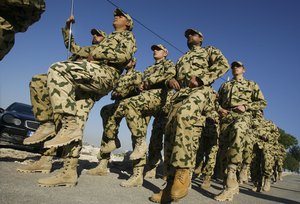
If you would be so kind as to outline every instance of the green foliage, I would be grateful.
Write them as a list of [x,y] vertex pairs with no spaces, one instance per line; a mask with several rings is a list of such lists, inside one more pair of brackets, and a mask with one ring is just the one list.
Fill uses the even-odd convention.
[[298,145],[298,141],[297,141],[296,137],[293,136],[287,133],[283,130],[279,128],[280,137],[279,138],[279,143],[283,144],[286,149],[290,148],[292,146]]
[[299,162],[300,162],[300,147],[298,146],[293,146],[289,149],[289,153]]
[[286,159],[285,159],[283,167],[285,167],[283,168],[289,170],[293,172],[298,172],[299,174],[299,162],[289,153],[287,153]]

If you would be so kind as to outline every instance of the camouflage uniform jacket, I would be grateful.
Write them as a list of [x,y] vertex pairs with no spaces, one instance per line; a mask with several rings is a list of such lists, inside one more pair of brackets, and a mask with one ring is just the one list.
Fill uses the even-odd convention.
[[258,145],[260,149],[266,148],[270,148],[270,145],[273,145],[272,146],[276,144],[280,135],[279,132],[278,128],[272,121],[264,119],[265,118],[258,118],[260,119],[255,119],[253,120],[253,124],[254,134],[257,140]]
[[273,147],[276,147],[274,148],[275,158],[276,160],[280,160],[283,161],[285,157],[286,153],[284,145],[280,143],[279,143]]
[[195,46],[180,58],[176,64],[176,78],[179,83],[181,87],[180,91],[175,94],[176,98],[186,97],[190,95],[190,93],[194,89],[187,88],[190,82],[191,76],[195,76],[202,81],[204,86],[209,86],[217,79],[226,73],[229,69],[229,65],[227,60],[224,56],[219,49],[209,46],[205,48]]
[[118,81],[117,84],[112,93],[112,99],[114,99],[118,100],[130,97],[138,94],[139,93],[137,89],[138,85],[139,85],[142,83],[142,79],[143,75],[142,73],[134,69],[130,69],[125,73],[127,74],[122,75]]
[[45,2],[44,0],[0,0],[0,16],[7,20],[13,27],[15,33],[16,32],[25,32],[28,28],[31,25],[39,20],[46,7]]
[[246,112],[262,110],[266,107],[266,101],[258,85],[253,81],[243,79],[240,81],[233,79],[230,81],[226,82],[222,84],[219,90],[219,103],[221,107],[227,110],[231,110],[231,108],[241,105],[247,106],[246,107]]
[[116,32],[118,31],[113,32],[109,35],[93,50],[91,54],[93,57],[95,61],[92,61],[92,63],[99,64],[106,64],[115,68],[122,72],[124,67],[125,67],[133,56],[137,49],[136,46],[136,41],[134,36],[132,32],[127,30],[126,31]]
[[[74,61],[82,59],[86,59],[90,54],[98,45],[87,46],[81,47],[75,43],[73,35],[71,35],[70,50],[70,51],[73,55],[67,60]],[[65,47],[68,49],[69,43],[69,35],[70,37],[69,29],[62,28],[62,32],[64,40]]]
[[156,62],[152,65],[148,67],[144,70],[143,77],[143,81],[149,84],[150,89],[154,89],[167,88],[165,85],[165,81],[167,81],[171,79],[175,76],[175,66],[173,62],[171,60],[167,59],[163,59]]

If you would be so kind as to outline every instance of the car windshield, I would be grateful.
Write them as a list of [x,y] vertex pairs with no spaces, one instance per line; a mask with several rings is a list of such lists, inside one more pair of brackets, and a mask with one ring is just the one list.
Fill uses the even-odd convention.
[[9,111],[25,114],[29,115],[33,115],[32,108],[30,105],[18,103],[15,103],[11,105],[5,110]]

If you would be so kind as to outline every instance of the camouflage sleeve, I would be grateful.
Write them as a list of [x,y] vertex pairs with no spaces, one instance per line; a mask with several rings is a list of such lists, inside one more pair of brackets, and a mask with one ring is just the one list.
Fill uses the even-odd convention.
[[96,48],[94,53],[93,51],[93,58],[97,60],[104,60],[110,62],[108,63],[122,64],[127,62],[131,59],[133,55],[136,50],[136,46],[135,39],[132,33],[130,32],[124,32],[123,36],[120,40],[115,48],[113,47],[107,47],[106,50],[97,50]]
[[[75,43],[73,35],[71,33],[71,41],[70,45],[71,49],[70,50],[72,54],[73,52],[73,54],[78,52],[81,48],[80,46]],[[68,50],[69,43],[69,40],[70,34],[68,29],[62,28],[62,32],[65,46]]]
[[221,85],[218,91],[218,110],[222,109],[221,108],[227,108],[225,107],[224,107],[224,103],[225,103],[226,96],[224,92],[225,89],[224,89],[226,82],[225,82],[222,84]]
[[272,144],[275,144],[278,140],[280,136],[279,130],[277,126],[273,123],[272,122],[272,126],[271,129],[272,127],[271,132],[273,137],[272,138],[272,142],[271,140]]
[[133,71],[127,73],[120,78],[117,85],[113,91],[112,95],[117,95],[123,98],[127,97],[127,96],[132,94],[133,91],[134,93],[136,88],[141,82],[142,84],[142,73],[137,71]]
[[170,60],[166,60],[163,65],[164,66],[163,69],[164,71],[159,75],[151,75],[145,79],[143,80],[148,82],[150,86],[152,86],[156,84],[161,84],[159,83],[165,84],[165,81],[167,81],[175,77],[176,71],[174,63]]
[[230,66],[229,65],[227,60],[220,50],[215,48],[211,46],[210,46],[206,48],[209,54],[209,64],[210,66],[208,72],[206,73],[202,76],[200,76],[200,78],[204,85],[208,85],[214,82],[214,81],[222,76],[228,71]]
[[248,103],[246,106],[247,110],[262,110],[266,107],[267,103],[259,87],[256,82],[250,81],[252,84],[252,90],[253,88],[252,97],[251,95],[252,102]]
[[[71,39],[70,48],[71,53],[81,57],[83,58],[87,58],[89,56],[91,49],[92,46],[87,46],[81,47],[75,43],[73,36],[74,35],[71,35]],[[62,32],[64,40],[65,47],[68,49],[69,37],[69,30],[62,28]]]

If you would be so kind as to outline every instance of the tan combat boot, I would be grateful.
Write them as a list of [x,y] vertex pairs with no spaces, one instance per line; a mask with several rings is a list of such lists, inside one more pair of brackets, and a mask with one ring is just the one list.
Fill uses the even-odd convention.
[[171,198],[175,201],[177,201],[182,198],[186,196],[188,193],[189,188],[191,184],[191,173],[190,169],[186,168],[177,168],[175,174],[175,176],[173,184],[171,190]]
[[133,170],[133,175],[131,175],[131,177],[127,180],[120,183],[120,186],[125,187],[138,187],[142,186],[143,182],[143,174],[144,166],[140,166],[142,167],[134,167]]
[[249,182],[248,181],[248,175],[247,174],[248,170],[247,165],[243,165],[241,172],[240,170],[239,179],[239,183],[241,184]]
[[121,146],[120,141],[117,137],[115,140],[111,140],[103,146],[101,148],[101,152],[104,153],[109,153],[113,151]]
[[94,168],[87,171],[86,172],[87,175],[100,176],[106,176],[108,173],[108,168],[107,168],[109,160],[107,159],[101,159],[98,165]]
[[17,171],[23,173],[50,173],[52,166],[52,156],[41,156],[41,158],[39,160],[29,164],[21,166],[22,167],[17,168]]
[[25,139],[24,138],[23,144],[27,145],[36,144],[44,141],[51,137],[55,136],[56,132],[55,131],[55,126],[53,122],[48,122],[41,124],[38,128],[33,135]]
[[141,158],[146,154],[147,150],[147,145],[144,137],[141,138],[141,137],[136,139],[136,144],[133,151],[130,156],[130,160],[136,160]]
[[77,177],[78,179],[77,170],[78,158],[66,158],[68,159],[64,159],[64,164],[63,169],[59,171],[56,175],[47,178],[39,179],[38,181],[38,185],[42,187],[50,187],[61,186],[72,187],[76,185],[77,183]]
[[227,174],[226,187],[219,195],[215,196],[215,200],[220,201],[232,201],[234,195],[239,193],[239,185],[237,181],[236,172],[236,165],[229,165],[227,170]]
[[163,189],[159,191],[161,192],[151,195],[153,196],[149,197],[149,200],[156,203],[171,203],[172,200],[171,195],[171,189],[173,182],[168,181],[166,187]]
[[266,192],[270,191],[271,185],[271,183],[270,178],[265,178],[264,181],[263,191],[267,191]]
[[209,189],[211,186],[211,176],[205,176],[203,182],[201,186],[202,189]]
[[283,180],[282,176],[282,172],[279,172],[278,175],[278,180],[282,181]]
[[145,178],[155,178],[156,176],[156,168],[158,167],[155,166],[148,171],[146,173],[144,177]]
[[64,146],[74,141],[78,141],[82,140],[83,133],[81,128],[79,126],[76,121],[76,118],[73,116],[64,116],[62,120],[62,127],[55,137],[52,139],[46,142],[45,141],[44,147],[47,148]]

